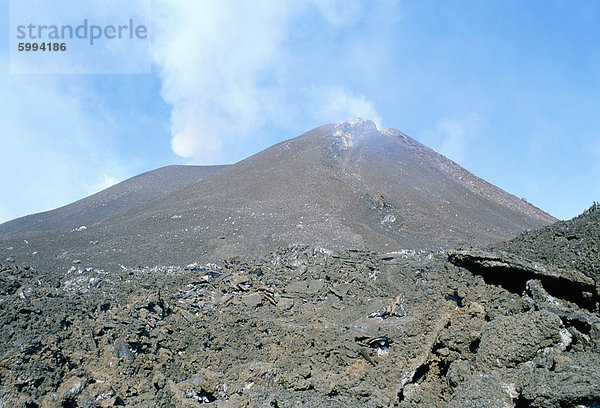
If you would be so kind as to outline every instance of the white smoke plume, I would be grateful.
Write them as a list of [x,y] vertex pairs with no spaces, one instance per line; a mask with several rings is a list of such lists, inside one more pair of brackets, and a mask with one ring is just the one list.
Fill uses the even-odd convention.
[[315,104],[323,108],[311,118],[325,122],[359,116],[381,122],[373,103],[340,87],[306,84],[303,90],[291,76],[295,69],[293,60],[298,54],[291,45],[290,37],[302,31],[302,18],[318,18],[334,32],[354,23],[362,11],[360,2],[314,1],[242,0],[238,1],[158,0],[153,11],[154,30],[153,59],[160,72],[162,83],[162,97],[171,107],[171,146],[175,153],[191,162],[206,164],[221,163],[227,147],[252,134],[270,122],[284,121],[297,113],[310,116],[314,111]]

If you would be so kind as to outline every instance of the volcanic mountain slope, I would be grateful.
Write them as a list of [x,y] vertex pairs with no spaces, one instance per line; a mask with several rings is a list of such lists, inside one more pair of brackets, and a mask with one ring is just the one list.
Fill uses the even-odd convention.
[[[548,214],[478,178],[432,150],[394,129],[379,131],[372,122],[358,119],[317,128],[298,137],[278,144],[249,158],[154,200],[145,199],[137,206],[124,206],[109,217],[99,217],[94,214],[98,207],[89,207],[76,222],[51,212],[32,225],[24,221],[16,228],[0,227],[5,248],[12,248],[7,255],[29,264],[67,267],[74,260],[96,266],[177,264],[181,265],[208,258],[219,259],[234,255],[250,255],[288,244],[312,244],[334,249],[365,248],[385,251],[404,248],[436,248],[466,244],[485,244],[511,237],[525,229],[538,227],[556,220]],[[82,231],[72,231],[82,225],[88,228]]]
[[13,220],[0,225],[0,235],[8,235],[48,233],[60,231],[68,231],[81,226],[92,225],[134,208],[141,204],[169,194],[176,190],[199,180],[227,166],[183,166],[172,165],[144,173],[124,181],[90,196],[54,210],[30,215]]

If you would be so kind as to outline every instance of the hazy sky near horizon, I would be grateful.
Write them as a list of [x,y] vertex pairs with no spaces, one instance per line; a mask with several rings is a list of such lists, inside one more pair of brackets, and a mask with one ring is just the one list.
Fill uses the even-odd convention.
[[322,124],[358,117],[374,120],[381,128],[394,127],[440,152],[478,176],[560,218],[573,218],[600,198],[600,2],[595,0],[568,1],[386,0],[375,1],[291,0],[152,0],[152,73],[147,75],[14,75],[9,73],[9,43],[10,1],[1,0],[0,80],[0,155],[2,163],[0,221],[62,206],[139,173],[170,164],[231,164],[285,139],[289,139]]

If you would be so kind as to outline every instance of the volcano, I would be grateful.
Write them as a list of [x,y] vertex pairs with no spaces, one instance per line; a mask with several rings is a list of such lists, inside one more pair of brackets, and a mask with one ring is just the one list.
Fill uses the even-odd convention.
[[378,251],[448,248],[467,245],[484,245],[513,237],[522,231],[557,221],[547,213],[475,176],[455,163],[395,129],[378,130],[374,122],[358,119],[319,127],[295,138],[282,142],[233,165],[225,166],[169,166],[135,177],[82,200],[55,210],[18,219],[0,225],[0,237],[9,257],[31,265],[68,268],[73,262],[108,268],[126,265],[188,264],[201,259],[222,259],[232,256],[247,256],[289,244],[310,244],[332,249],[369,249]]

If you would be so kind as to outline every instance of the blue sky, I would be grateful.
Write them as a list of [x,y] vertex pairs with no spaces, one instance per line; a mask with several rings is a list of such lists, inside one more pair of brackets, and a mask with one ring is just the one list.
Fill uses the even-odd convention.
[[64,205],[136,174],[169,164],[203,164],[232,163],[316,126],[359,116],[376,121],[381,127],[394,127],[437,150],[480,177],[562,219],[572,218],[600,198],[600,1],[416,1],[329,1],[325,0],[249,1],[152,0],[152,73],[148,75],[10,75],[9,70],[9,0],[1,0],[0,23],[4,33],[0,38],[0,99],[0,154],[3,172],[0,178],[0,222]]

